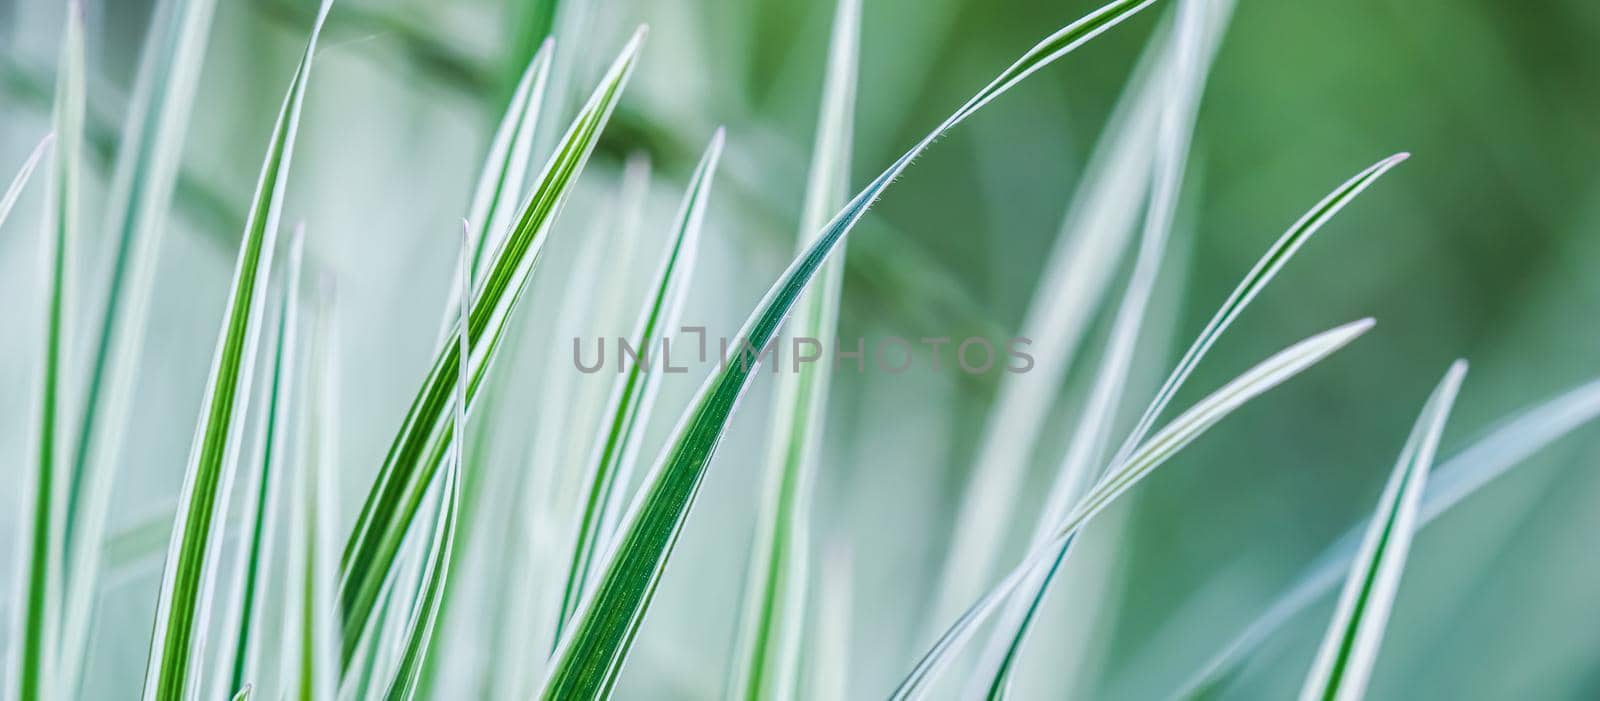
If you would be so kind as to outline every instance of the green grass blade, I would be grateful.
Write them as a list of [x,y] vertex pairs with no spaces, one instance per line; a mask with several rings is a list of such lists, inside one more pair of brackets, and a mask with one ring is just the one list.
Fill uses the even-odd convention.
[[[60,50],[54,108],[54,127],[58,140],[47,196],[43,232],[43,318],[41,358],[38,372],[32,470],[27,470],[21,549],[26,554],[19,571],[17,621],[10,647],[14,659],[7,697],[27,701],[56,698],[59,681],[58,653],[64,562],[61,498],[71,476],[63,473],[73,454],[64,436],[71,426],[68,369],[73,317],[74,262],[79,239],[78,204],[83,121],[85,106],[85,74],[83,8],[77,1],[67,5],[67,19]],[[25,175],[46,144],[42,143],[23,170]],[[16,194],[8,192],[7,210]],[[25,178],[18,176],[17,191]]]
[[217,676],[217,686],[212,695],[219,698],[229,689],[240,689],[256,680],[260,651],[259,633],[267,626],[261,608],[261,599],[269,586],[281,471],[289,463],[285,460],[297,369],[300,293],[304,256],[304,225],[298,226],[292,239],[280,301],[265,408],[256,429],[255,470],[247,476],[242,522],[247,530],[244,544],[238,549],[231,578],[236,589],[225,611],[228,620],[222,630],[224,647],[216,667],[230,673]]
[[1243,310],[1309,238],[1357,196],[1384,174],[1410,156],[1402,151],[1383,159],[1354,176],[1332,192],[1299,219],[1273,245],[1235,289],[1188,349],[1141,417],[1112,462],[1119,463],[1143,440],[1176,393],[1211,347]]
[[45,136],[33,150],[20,169],[0,199],[0,227],[4,224],[21,193],[42,158],[55,139],[54,133]]
[[1052,531],[1049,541],[1037,547],[995,585],[983,594],[943,633],[891,695],[896,700],[920,698],[933,678],[950,664],[952,658],[994,610],[1024,583],[1034,570],[1053,561],[1062,546],[1098,513],[1218,422],[1249,401],[1312,366],[1369,330],[1374,323],[1369,318],[1341,326],[1300,342],[1268,358],[1194,405],[1134,450],[1129,457],[1108,471]]
[[607,558],[599,583],[580,605],[578,615],[557,650],[552,673],[543,684],[542,699],[593,699],[609,693],[698,489],[707,466],[737,401],[748,387],[759,353],[772,341],[801,294],[827,258],[873,202],[933,141],[1026,77],[1146,6],[1153,0],[1117,0],[1046,38],[1014,63],[884,171],[840,210],[803,254],[797,257],[745,322],[734,346],[736,356],[709,378],[676,430],[667,450],[648,475]]
[[105,230],[113,239],[106,293],[94,323],[81,423],[77,428],[73,475],[66,503],[67,598],[64,604],[62,663],[68,698],[75,696],[87,654],[101,565],[102,543],[118,466],[126,461],[121,452],[139,368],[159,251],[178,174],[190,114],[206,48],[216,0],[170,0],[160,4],[145,46],[106,213]]
[[232,701],[249,701],[253,694],[253,686],[247,684],[239,689],[232,697]]
[[[1431,472],[1423,497],[1417,521],[1420,529],[1553,442],[1581,426],[1600,418],[1600,379],[1595,379],[1517,413]],[[1179,698],[1199,698],[1215,693],[1251,654],[1279,629],[1339,585],[1354,559],[1360,546],[1365,524],[1358,523],[1296,578],[1294,585],[1278,597],[1255,619],[1215,653],[1174,695]]]
[[275,241],[301,112],[317,42],[332,0],[324,0],[273,130],[245,230],[183,486],[178,513],[164,569],[144,688],[144,698],[174,701],[196,695],[210,599],[223,519],[242,437],[253,369],[263,318]]
[[[468,209],[467,220],[476,223],[471,233],[472,270],[475,277],[481,278],[490,253],[496,250],[509,232],[525,189],[534,140],[550,71],[553,41],[547,39],[535,53],[523,72],[510,102],[493,136]],[[462,296],[458,280],[451,284],[440,331],[440,345],[449,342]]]
[[[340,593],[344,638],[343,665],[347,667],[371,617],[377,599],[423,496],[452,444],[446,408],[451,404],[461,358],[458,347],[442,347],[394,440],[359,516],[344,552]],[[537,262],[548,231],[594,147],[633,68],[644,33],[642,26],[623,50],[557,148],[526,202],[510,235],[496,251],[491,265],[473,293],[468,326],[475,355],[467,359],[469,382],[464,395],[469,404],[473,401],[511,314]]]
[[1367,530],[1359,555],[1349,572],[1336,612],[1300,694],[1300,700],[1362,700],[1379,650],[1415,530],[1420,503],[1437,446],[1467,368],[1465,361],[1457,361],[1447,372],[1419,416]]
[[642,311],[629,342],[646,355],[644,360],[633,364],[621,375],[603,416],[609,418],[590,457],[558,622],[556,639],[592,580],[591,568],[608,544],[601,539],[601,529],[608,505],[618,500],[612,494],[626,487],[626,482],[618,480],[624,461],[631,461],[644,432],[663,372],[649,366],[651,356],[670,332],[676,329],[693,275],[705,210],[724,143],[724,131],[717,129],[691,178],[672,228],[666,253],[650,285],[651,295]]
[[[439,494],[440,503],[429,545],[427,562],[422,574],[423,581],[413,606],[403,652],[398,666],[385,694],[386,701],[408,701],[415,696],[447,584],[458,516],[459,488],[468,445],[465,438],[467,407],[468,367],[460,363],[455,399],[453,457],[445,472]],[[463,243],[459,276],[463,300],[471,294],[473,245],[469,222],[463,221]],[[464,304],[460,309],[457,337],[460,357],[471,358],[468,309]]]
[[[1229,3],[1182,0],[1175,5],[1176,18],[1170,29],[1170,46],[1159,71],[1169,97],[1159,119],[1151,187],[1138,252],[1087,399],[1079,413],[1078,423],[1043,507],[1032,545],[1039,545],[1100,474],[1114,418],[1119,410],[1148,308],[1161,271],[1184,177],[1196,116],[1211,58],[1226,20]],[[992,631],[965,697],[1003,698],[1013,663],[1027,635],[1042,599],[1072,544],[1068,541],[1048,569],[1037,573],[1013,600]]]
[[338,418],[339,348],[332,284],[324,281],[320,286],[317,312],[311,342],[307,410],[301,414],[301,447],[292,487],[287,600],[288,627],[281,659],[292,666],[295,678],[284,693],[304,701],[334,699],[339,685],[339,631],[335,596],[338,539],[336,534],[339,424]]
[[[810,363],[779,376],[766,463],[766,486],[753,540],[728,699],[790,699],[796,695],[808,597],[812,496],[831,371],[828,364]],[[840,0],[837,5],[808,186],[800,227],[802,249],[848,196],[860,34],[860,0]],[[835,335],[841,294],[844,250],[825,266],[819,287],[804,294],[789,324],[789,337],[819,339]]]

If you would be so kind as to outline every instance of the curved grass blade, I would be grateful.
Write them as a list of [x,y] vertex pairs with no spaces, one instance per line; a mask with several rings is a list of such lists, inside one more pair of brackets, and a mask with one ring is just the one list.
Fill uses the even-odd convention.
[[[453,441],[446,409],[452,402],[461,358],[458,347],[443,347],[439,353],[407,415],[369,493],[344,552],[340,593],[344,647],[341,664],[347,668],[368,624],[381,589],[424,495]],[[464,395],[468,404],[474,399],[509,319],[537,262],[548,232],[588,159],[634,65],[645,32],[642,26],[622,51],[560,143],[522,209],[514,228],[499,248],[473,296],[468,326],[475,355],[467,359],[469,383]]]
[[232,697],[232,701],[248,701],[252,698],[253,692],[253,686],[249,685],[245,685],[238,690]]
[[51,133],[46,135],[32,151],[0,199],[0,227],[4,224],[21,193],[41,159],[55,139],[55,135]]
[[159,251],[178,174],[187,128],[206,48],[216,0],[169,0],[160,4],[145,46],[106,213],[106,230],[114,240],[105,295],[90,341],[90,359],[66,508],[67,596],[64,606],[62,661],[67,698],[75,697],[88,647],[98,589],[106,522],[138,373]]
[[1442,433],[1467,368],[1465,361],[1456,361],[1446,373],[1419,416],[1367,530],[1359,555],[1351,568],[1336,611],[1300,695],[1301,700],[1362,700],[1379,650],[1415,530],[1423,491]]
[[[535,136],[550,70],[553,40],[546,38],[525,68],[510,102],[494,134],[468,210],[467,221],[478,223],[471,232],[472,270],[474,277],[481,278],[488,254],[497,249],[509,232],[525,189]],[[455,279],[451,284],[440,331],[440,346],[448,342],[462,298],[460,281]]]
[[1096,515],[1215,424],[1252,399],[1321,361],[1371,328],[1373,321],[1366,319],[1341,326],[1302,341],[1268,358],[1206,397],[1148,439],[1126,459],[1107,472],[1063,520],[1052,529],[1049,540],[1033,550],[999,582],[977,599],[938,639],[890,696],[896,700],[920,698],[936,675],[949,665],[954,654],[976,633],[978,626],[1015,592],[1033,571],[1052,562],[1063,545]]
[[226,507],[243,432],[274,249],[296,135],[316,46],[332,0],[323,0],[298,69],[291,83],[268,146],[229,293],[228,304],[207,385],[164,569],[144,688],[144,698],[174,701],[195,695],[218,553]]
[[[1112,418],[1117,415],[1147,310],[1162,267],[1184,177],[1195,120],[1206,76],[1225,18],[1207,15],[1231,10],[1227,3],[1181,0],[1175,6],[1176,17],[1171,29],[1170,46],[1158,71],[1169,98],[1160,111],[1150,194],[1137,255],[1096,373],[1066,453],[1041,512],[1033,545],[1048,539],[1049,529],[1060,521],[1099,475],[1110,435]],[[964,697],[1003,698],[1015,660],[1052,580],[1067,556],[1074,540],[1066,541],[1049,567],[1035,573],[995,625]]]
[[[34,453],[24,492],[25,513],[19,550],[26,554],[19,572],[17,621],[10,647],[14,659],[7,697],[25,701],[56,698],[59,680],[58,653],[64,560],[61,496],[70,482],[62,479],[72,453],[64,435],[72,424],[70,414],[71,391],[67,377],[74,310],[74,263],[79,236],[78,203],[85,88],[83,6],[76,1],[67,5],[67,18],[60,50],[54,108],[54,127],[59,139],[48,189],[42,237],[43,318],[41,359],[37,383]],[[49,140],[48,136],[24,168],[24,176]]]
[[556,640],[592,579],[591,567],[605,545],[600,536],[607,506],[616,500],[612,493],[627,486],[617,479],[625,462],[631,462],[642,439],[663,373],[650,368],[650,354],[677,325],[693,276],[705,209],[724,144],[724,131],[717,129],[689,182],[673,226],[670,244],[649,289],[654,291],[636,323],[632,346],[642,353],[640,361],[632,364],[619,379],[603,416],[610,417],[590,457],[556,632]]
[[220,698],[226,689],[241,689],[256,679],[260,649],[259,634],[266,626],[259,600],[269,586],[279,491],[278,473],[284,468],[297,367],[300,294],[304,255],[304,225],[296,228],[291,244],[279,309],[266,404],[256,430],[258,453],[255,473],[248,474],[242,522],[247,530],[247,539],[236,555],[232,578],[237,589],[226,610],[227,621],[222,630],[224,643],[234,642],[220,653],[217,669],[230,671],[225,675],[218,675],[213,697]]
[[[1600,379],[1593,380],[1514,414],[1483,437],[1432,471],[1422,498],[1416,528],[1420,529],[1545,447],[1583,425],[1600,418]],[[1180,698],[1210,697],[1272,634],[1341,583],[1360,547],[1364,524],[1357,523],[1298,576],[1295,585],[1275,599],[1264,612],[1227,643],[1192,676],[1173,697]]]
[[1036,71],[1153,2],[1149,0],[1116,0],[1050,36],[1024,55],[885,170],[842,209],[772,287],[747,320],[734,346],[737,357],[726,363],[702,386],[689,412],[675,430],[669,446],[647,477],[606,559],[603,576],[580,605],[578,615],[554,655],[554,667],[540,695],[545,699],[585,699],[605,696],[612,687],[701,482],[705,470],[738,400],[747,388],[761,351],[772,341],[800,295],[833,250],[887,186],[937,138]]
[[337,609],[333,589],[336,583],[337,516],[338,416],[339,348],[332,284],[326,281],[321,284],[312,341],[307,410],[301,414],[301,448],[291,493],[291,510],[287,609],[289,625],[281,658],[295,671],[294,680],[285,688],[288,694],[303,701],[334,699],[339,685]]
[[[809,586],[812,495],[832,367],[816,362],[799,365],[778,379],[767,458],[764,494],[752,546],[728,699],[787,699],[796,696]],[[848,192],[860,34],[860,0],[838,0],[807,192],[800,227],[801,251],[826,222],[826,217],[845,202]],[[841,293],[844,245],[825,267],[819,287],[806,293],[798,303],[787,337],[815,340],[835,334]]]
[[[400,662],[385,694],[386,701],[409,701],[415,694],[434,630],[446,586],[458,515],[459,489],[467,444],[465,437],[468,377],[466,364],[460,364],[456,391],[452,459],[445,472],[439,494],[440,504],[428,550],[428,559],[422,574],[423,585],[419,589],[410,617],[411,621]],[[471,260],[473,246],[469,223],[463,220],[463,242],[460,273],[463,300],[469,298],[473,276]],[[471,358],[468,308],[461,305],[457,336],[460,357]]]

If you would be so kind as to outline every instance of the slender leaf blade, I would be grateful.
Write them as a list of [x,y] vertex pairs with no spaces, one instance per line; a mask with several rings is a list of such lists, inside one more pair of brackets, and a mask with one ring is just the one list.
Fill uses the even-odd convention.
[[747,388],[760,353],[774,338],[802,292],[829,255],[887,186],[939,137],[1028,76],[1150,4],[1154,0],[1117,0],[1045,38],[885,170],[838,212],[802,255],[798,256],[745,322],[734,347],[738,356],[707,379],[660,459],[647,477],[610,552],[598,586],[583,600],[576,619],[554,655],[554,667],[541,692],[542,699],[597,698],[609,693],[627,653],[709,463],[735,406]]
[[144,698],[171,701],[190,697],[196,692],[200,660],[223,523],[217,514],[225,514],[245,422],[258,339],[261,329],[277,230],[304,99],[318,39],[332,0],[322,1],[299,67],[293,77],[270,140],[245,231],[196,431],[163,575],[144,688]]
[[[800,364],[797,358],[795,368],[779,377],[769,441],[763,497],[752,545],[728,698],[788,700],[796,695],[808,597],[812,498],[831,368],[819,363]],[[839,0],[836,8],[807,191],[800,226],[801,248],[848,196],[860,35],[860,0]],[[812,341],[835,334],[843,279],[844,246],[824,268],[820,286],[804,294],[789,325],[788,338]]]
[[[452,433],[446,409],[452,403],[461,357],[456,346],[442,348],[400,428],[361,511],[344,551],[340,592],[344,639],[342,665],[348,669],[357,645],[366,630],[377,601],[427,488],[449,449]],[[473,293],[468,325],[474,356],[467,358],[469,383],[464,395],[468,404],[474,399],[511,314],[537,262],[548,232],[594,147],[632,70],[645,33],[643,26],[626,45],[560,143],[530,196],[526,199],[514,229],[497,250],[492,263]]]
[[1379,650],[1415,530],[1423,491],[1442,433],[1467,368],[1463,360],[1452,365],[1421,412],[1370,523],[1359,554],[1351,568],[1336,611],[1299,697],[1304,701],[1315,699],[1362,700]]
[[46,135],[32,151],[5,191],[0,197],[0,227],[4,224],[24,188],[29,181],[38,164],[55,140],[55,135],[51,133]]
[[976,633],[980,624],[1014,593],[1034,570],[1054,560],[1062,545],[1105,508],[1218,422],[1249,401],[1326,358],[1370,329],[1373,320],[1365,319],[1337,327],[1304,340],[1264,360],[1190,408],[1144,442],[1125,460],[1112,467],[1053,529],[1049,540],[1034,549],[995,585],[983,594],[940,636],[891,695],[897,701],[923,697],[930,682],[949,665],[954,654]]

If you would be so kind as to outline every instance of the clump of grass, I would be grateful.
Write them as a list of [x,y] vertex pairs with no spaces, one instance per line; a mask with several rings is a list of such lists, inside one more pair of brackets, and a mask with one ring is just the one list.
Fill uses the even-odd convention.
[[[1114,0],[1055,32],[1027,51],[850,197],[862,12],[860,0],[840,0],[834,10],[810,169],[793,260],[750,309],[732,344],[735,355],[703,380],[642,477],[633,477],[666,378],[643,361],[608,382],[593,433],[586,433],[574,386],[544,386],[544,421],[510,467],[495,467],[497,439],[526,425],[506,399],[521,390],[507,352],[544,252],[642,59],[643,26],[630,37],[559,132],[590,36],[522,37],[516,80],[465,210],[457,264],[429,365],[339,549],[344,412],[336,270],[320,266],[298,226],[280,267],[278,236],[318,44],[333,1],[321,0],[268,141],[242,234],[200,407],[176,512],[106,535],[111,486],[122,458],[155,270],[214,9],[213,0],[167,0],[148,42],[107,212],[108,298],[94,313],[83,378],[71,358],[82,158],[87,80],[82,6],[70,4],[59,60],[53,127],[0,198],[1,227],[54,140],[44,220],[41,354],[7,692],[20,700],[80,698],[99,594],[116,572],[165,548],[142,690],[145,699],[284,697],[382,699],[495,695],[562,700],[612,697],[741,400],[750,392],[766,349],[782,337],[826,338],[839,328],[846,240],[878,198],[944,135],[1037,72],[1156,3],[1152,0]],[[1368,318],[1317,333],[1266,358],[1157,427],[1181,389],[1246,308],[1336,214],[1408,156],[1400,152],[1365,168],[1314,205],[1265,251],[1178,360],[1119,443],[1112,444],[1180,208],[1200,101],[1232,3],[1177,0],[1106,133],[1024,326],[1053,341],[1038,385],[1006,381],[988,421],[927,618],[937,631],[888,698],[925,698],[941,675],[966,670],[964,697],[1004,698],[1050,589],[1087,525],[1228,416],[1368,333]],[[1428,477],[1466,368],[1464,360],[1451,367],[1421,412],[1370,523],[1346,536],[1179,690],[1184,697],[1224,691],[1242,662],[1275,630],[1345,578],[1338,605],[1301,698],[1361,698],[1374,667],[1414,532],[1549,443],[1600,415],[1600,384],[1591,382],[1517,416]],[[832,373],[816,363],[782,377],[775,395],[749,555],[724,695],[740,699],[841,698],[850,694],[852,627],[871,615],[857,605],[852,545],[813,516]],[[739,147],[718,127],[693,169],[629,328],[628,345],[648,353],[676,332],[693,283],[723,151]],[[629,273],[651,174],[637,158],[625,169],[616,236],[600,231],[583,247],[555,326],[566,334],[593,312],[628,315],[633,301],[615,292],[596,305],[613,241],[628,249],[616,275]],[[1105,339],[1051,488],[1033,520],[1018,497],[1053,401],[1100,313],[1108,313]],[[439,660],[471,652],[459,640],[500,647],[475,671],[477,690],[454,689]],[[540,7],[537,24],[581,33],[599,14],[585,1]],[[507,581],[467,588],[468,545],[505,557],[486,571]],[[1024,555],[992,581],[1008,531],[1033,525]],[[1114,310],[1100,309],[1136,228],[1138,243]],[[962,668],[962,652],[995,619],[973,666]],[[461,607],[483,591],[492,622]],[[519,533],[473,541],[508,523]],[[485,506],[505,487],[503,514]]]

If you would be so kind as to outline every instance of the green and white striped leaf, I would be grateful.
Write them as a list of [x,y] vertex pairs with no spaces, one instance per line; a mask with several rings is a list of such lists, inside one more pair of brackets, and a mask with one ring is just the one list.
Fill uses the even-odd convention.
[[592,580],[591,567],[608,543],[603,540],[603,527],[608,511],[616,509],[620,499],[616,494],[627,487],[627,476],[623,473],[635,459],[665,369],[651,368],[651,359],[677,326],[693,275],[706,207],[725,140],[723,129],[717,129],[691,177],[671,230],[666,251],[648,290],[652,291],[637,321],[629,344],[641,354],[640,360],[622,372],[606,408],[602,426],[588,462],[557,628],[557,638]]
[[229,493],[244,432],[258,339],[264,322],[266,298],[276,238],[300,117],[318,39],[332,0],[322,1],[307,44],[274,127],[243,236],[223,322],[207,384],[164,569],[145,680],[144,698],[170,701],[197,696],[209,610]]
[[122,448],[142,356],[145,332],[159,255],[208,38],[216,0],[165,0],[158,5],[145,45],[110,192],[104,230],[111,238],[112,251],[103,300],[96,309],[89,342],[90,358],[83,398],[82,420],[77,429],[72,481],[66,504],[67,592],[63,615],[62,674],[69,698],[77,696],[99,589],[103,539],[119,465],[127,463]]
[[[463,363],[458,347],[442,346],[399,430],[360,513],[343,555],[340,593],[344,648],[341,664],[347,668],[371,618],[381,590],[420,505],[453,440],[447,408],[454,402],[457,367]],[[497,250],[471,298],[468,328],[474,355],[467,360],[469,382],[463,393],[469,405],[474,399],[510,317],[536,265],[550,226],[560,211],[594,147],[633,68],[644,33],[642,26],[622,51],[556,149],[520,211],[514,228]]]
[[[16,621],[10,647],[14,660],[6,697],[26,701],[55,698],[59,692],[59,624],[63,595],[64,561],[62,497],[70,484],[71,443],[73,384],[68,376],[73,338],[75,267],[80,236],[79,203],[82,136],[85,105],[85,53],[82,4],[73,1],[66,6],[67,17],[59,56],[53,120],[57,142],[50,176],[42,234],[42,344],[35,392],[36,409],[32,452],[21,464],[25,480],[20,550],[25,555],[18,573]],[[46,136],[6,196],[5,207],[8,211],[28,173],[50,139]]]
[[[415,696],[446,589],[458,517],[460,485],[468,445],[465,437],[467,410],[468,367],[460,363],[454,408],[452,457],[442,478],[438,496],[439,504],[428,545],[426,562],[409,619],[410,623],[399,663],[385,693],[386,701],[408,701]],[[463,220],[463,242],[458,280],[461,286],[462,299],[469,299],[473,280],[471,224]],[[461,358],[471,358],[469,308],[461,305],[456,337]]]
[[1332,329],[1302,341],[1268,358],[1193,406],[1139,446],[1128,458],[1112,467],[1052,531],[1048,541],[1033,549],[1019,564],[979,598],[942,634],[890,696],[896,700],[922,698],[928,685],[945,667],[984,621],[1022,585],[1034,570],[1053,561],[1063,544],[1106,507],[1206,431],[1247,402],[1321,361],[1371,328],[1373,321],[1366,319]]
[[[1431,472],[1420,506],[1417,528],[1422,528],[1539,451],[1583,425],[1600,418],[1600,379],[1595,379],[1536,405],[1517,412]],[[1294,585],[1277,597],[1263,612],[1210,658],[1174,695],[1177,699],[1211,697],[1272,634],[1306,610],[1341,583],[1361,545],[1364,523],[1357,523],[1297,577]]]
[[340,683],[337,605],[334,592],[337,580],[337,504],[339,457],[339,347],[333,285],[326,281],[319,285],[318,306],[311,340],[306,409],[300,416],[300,448],[291,490],[286,609],[289,634],[283,637],[284,650],[280,658],[286,671],[293,671],[284,688],[286,694],[302,701],[334,700]]
[[1337,608],[1300,695],[1301,701],[1357,701],[1363,698],[1380,647],[1416,527],[1423,491],[1442,433],[1467,368],[1463,360],[1452,365],[1424,407],[1387,484],[1347,578]]
[[233,643],[218,654],[217,670],[228,670],[227,675],[218,675],[212,696],[220,699],[227,689],[240,689],[259,680],[260,638],[266,623],[262,601],[273,579],[271,570],[282,470],[289,465],[286,456],[300,349],[298,335],[304,249],[304,225],[297,227],[290,248],[280,301],[266,400],[255,433],[258,450],[243,492],[245,500],[241,521],[245,529],[244,542],[237,550],[231,578],[235,588],[224,613],[223,644]]
[[[820,362],[798,364],[778,379],[766,461],[763,496],[752,543],[728,699],[793,699],[797,693],[809,587],[812,498],[832,367]],[[802,212],[798,244],[801,251],[848,196],[860,35],[860,0],[839,0],[835,13],[807,191]],[[823,270],[821,283],[801,297],[785,338],[816,340],[835,335],[843,277],[844,245]]]
[[830,254],[885,188],[940,136],[1039,69],[1150,4],[1154,0],[1117,0],[1051,35],[1018,60],[891,165],[839,211],[801,256],[797,257],[748,318],[733,347],[736,355],[705,382],[657,463],[648,475],[607,557],[598,585],[586,596],[554,656],[554,667],[540,695],[545,699],[592,699],[609,694],[702,481],[706,468],[736,404],[747,388],[760,354],[774,338],[803,291]]

